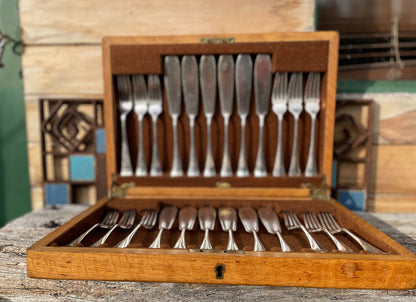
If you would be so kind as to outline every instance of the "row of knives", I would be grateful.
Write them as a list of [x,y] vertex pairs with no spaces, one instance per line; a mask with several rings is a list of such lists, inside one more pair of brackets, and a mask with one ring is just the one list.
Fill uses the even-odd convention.
[[[308,72],[305,90],[303,86],[303,72],[290,73],[290,81],[288,72],[279,72],[272,74],[271,56],[267,54],[259,54],[254,56],[254,63],[251,55],[241,54],[236,57],[229,55],[205,55],[198,57],[193,55],[177,56],[165,56],[164,61],[164,73],[163,78],[169,114],[172,120],[173,151],[170,177],[184,176],[185,172],[182,165],[179,147],[177,128],[179,118],[182,113],[182,102],[185,106],[185,112],[189,119],[190,140],[189,162],[185,176],[196,177],[202,175],[206,177],[214,177],[218,174],[222,177],[248,177],[252,172],[255,177],[264,177],[270,174],[276,177],[289,176],[314,176],[318,174],[315,152],[315,125],[317,116],[320,110],[320,98],[321,74],[316,72]],[[122,134],[121,160],[120,176],[159,176],[163,174],[160,162],[157,139],[157,121],[163,109],[163,100],[159,75],[148,75],[146,80],[144,75],[136,75],[130,76],[122,75],[117,77],[117,83]],[[254,170],[250,171],[247,163],[245,142],[246,122],[250,112],[253,86],[255,107],[259,125],[257,153]],[[277,144],[275,159],[272,171],[267,171],[264,147],[263,130],[266,116],[269,112],[269,106],[278,118]],[[212,152],[211,131],[212,120],[216,111],[217,91],[224,125],[224,148],[222,154],[221,167],[216,167]],[[229,153],[229,120],[233,113],[234,101],[237,101],[237,109],[241,124],[240,150],[237,169],[233,170]],[[304,111],[310,115],[311,121],[309,152],[305,170],[301,171],[299,160],[298,135],[298,124],[300,115]],[[202,99],[203,111],[206,118],[207,146],[205,162],[203,169],[199,167],[195,143],[195,120],[199,113],[200,98]],[[126,116],[133,108],[137,116],[139,128],[138,148],[136,168],[134,172],[129,152],[126,125]],[[283,155],[282,126],[284,116],[288,111],[294,118],[293,140],[289,170],[286,171]],[[153,118],[153,141],[150,170],[146,165],[143,147],[143,134],[142,119],[147,113]]]

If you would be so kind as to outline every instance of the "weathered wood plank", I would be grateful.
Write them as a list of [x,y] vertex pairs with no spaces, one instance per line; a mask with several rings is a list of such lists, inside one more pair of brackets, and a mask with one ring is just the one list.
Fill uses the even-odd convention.
[[[416,145],[379,145],[377,146],[373,146],[372,159],[372,167],[370,175],[370,186],[369,193],[372,194],[388,193],[403,194],[416,194],[416,169],[412,168],[416,166]],[[361,179],[365,170],[351,166],[345,166],[341,175],[342,183],[355,184],[357,179]]]
[[102,71],[101,46],[51,46],[27,47],[22,59],[25,95],[50,96],[52,95],[85,97],[86,96],[93,97],[97,95],[102,97],[103,89]]
[[378,93],[350,94],[338,94],[338,99],[371,99],[375,101],[374,133],[373,140],[374,144],[416,144],[416,132],[412,130],[415,129],[416,103],[416,94],[410,93]]
[[370,194],[368,198],[368,207],[369,211],[382,213],[383,212],[387,213],[416,212],[416,194]]
[[162,0],[146,1],[127,0],[123,1],[104,2],[97,0],[52,1],[32,0],[20,0],[19,5],[24,44],[62,44],[89,43],[100,44],[103,36],[162,35],[252,33],[263,33],[291,31],[312,31],[314,27],[314,0],[283,0],[279,1],[269,0],[258,1],[242,0],[225,1],[221,0],[206,1],[202,0],[182,0],[168,3]]

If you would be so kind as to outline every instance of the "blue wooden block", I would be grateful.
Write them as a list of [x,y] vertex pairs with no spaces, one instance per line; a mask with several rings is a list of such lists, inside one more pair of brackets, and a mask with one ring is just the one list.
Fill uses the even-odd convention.
[[64,205],[69,203],[69,185],[65,183],[46,183],[44,186],[45,197],[45,201],[46,205]]
[[346,207],[351,210],[365,210],[366,194],[366,192],[362,190],[340,190],[342,189],[338,190],[338,201]]
[[106,153],[106,138],[105,129],[96,129],[95,134],[96,152],[99,153]]
[[71,181],[95,181],[95,159],[93,155],[70,155],[70,177]]
[[332,164],[332,169],[331,182],[331,186],[332,188],[336,188],[337,184],[337,175],[338,167],[338,163],[335,159]]

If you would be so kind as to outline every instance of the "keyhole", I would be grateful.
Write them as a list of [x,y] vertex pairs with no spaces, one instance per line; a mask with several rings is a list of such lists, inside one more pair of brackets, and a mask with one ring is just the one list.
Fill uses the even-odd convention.
[[225,266],[222,264],[217,264],[214,269],[214,270],[216,274],[216,279],[222,279],[224,278]]

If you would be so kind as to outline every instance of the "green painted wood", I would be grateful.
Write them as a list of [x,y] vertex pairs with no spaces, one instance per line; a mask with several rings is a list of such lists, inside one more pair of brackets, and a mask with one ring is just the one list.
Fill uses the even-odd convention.
[[[27,149],[23,87],[21,75],[21,57],[12,52],[12,42],[6,46],[6,50],[3,59],[4,67],[0,68],[0,227],[12,219],[30,211],[31,207],[30,202],[30,189],[28,171]],[[0,29],[3,33],[7,34],[16,40],[21,40],[21,34],[19,25],[17,0],[0,0]]]
[[416,93],[416,81],[369,81],[347,80],[338,81],[337,89],[337,93],[394,93],[399,92]]

